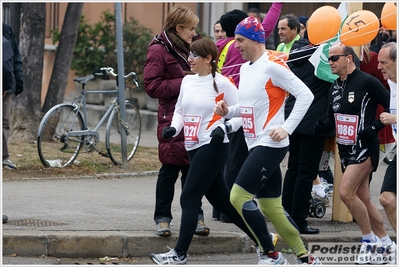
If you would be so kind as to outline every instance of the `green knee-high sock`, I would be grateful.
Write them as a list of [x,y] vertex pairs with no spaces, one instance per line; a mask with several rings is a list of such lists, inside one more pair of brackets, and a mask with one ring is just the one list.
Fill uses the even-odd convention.
[[278,233],[286,243],[287,243],[297,256],[300,256],[308,253],[308,252],[302,240],[298,231],[290,222],[285,215],[281,200],[281,196],[276,198],[264,198],[258,199],[259,205],[262,212],[272,223]]
[[252,195],[240,186],[236,184],[234,184],[231,190],[230,195],[230,201],[234,207],[243,219],[243,220],[254,237],[257,241],[256,243],[258,244],[262,252],[264,251],[258,238],[253,230],[248,224],[245,217],[243,213],[243,208],[244,204],[248,202],[253,200],[253,195]]

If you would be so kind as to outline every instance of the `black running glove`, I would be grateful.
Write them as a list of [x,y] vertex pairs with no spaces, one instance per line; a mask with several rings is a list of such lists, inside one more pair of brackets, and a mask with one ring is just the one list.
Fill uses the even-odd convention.
[[363,145],[368,144],[374,139],[377,138],[378,134],[378,132],[385,126],[379,121],[381,120],[377,120],[371,125],[367,127],[358,133],[358,140],[360,140],[361,141]]
[[219,144],[223,142],[225,134],[224,130],[219,126],[218,127],[214,129],[211,133],[210,137],[212,137],[211,142],[209,143],[214,144]]
[[162,137],[165,139],[170,138],[176,133],[176,129],[173,127],[168,126],[164,128],[163,127],[162,133]]
[[23,80],[16,80],[15,95],[20,95],[18,94],[22,93],[24,87],[23,86]]

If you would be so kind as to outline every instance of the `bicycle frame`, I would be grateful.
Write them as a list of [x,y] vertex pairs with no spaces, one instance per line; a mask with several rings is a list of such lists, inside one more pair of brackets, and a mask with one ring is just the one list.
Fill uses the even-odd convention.
[[83,84],[82,92],[80,96],[72,102],[72,105],[76,107],[74,108],[78,111],[82,110],[83,118],[84,130],[78,130],[70,131],[67,135],[74,136],[89,136],[94,135],[99,140],[98,130],[101,126],[109,117],[114,107],[116,102],[118,102],[118,97],[115,97],[112,101],[112,103],[93,130],[89,130],[87,124],[87,118],[86,95],[89,94],[93,94],[104,93],[109,94],[114,93],[118,93],[118,89],[110,90],[94,90],[86,91]]
[[[86,84],[95,78],[95,75],[107,75],[118,76],[111,67],[106,67],[92,72],[89,76],[76,78],[73,80],[81,84],[82,89],[80,95],[69,104],[65,103],[59,104],[53,107],[44,115],[39,126],[38,133],[38,151],[40,159],[45,166],[51,167],[52,161],[57,161],[61,168],[66,166],[75,160],[82,146],[86,152],[90,153],[95,150],[101,155],[105,157],[109,157],[114,164],[121,165],[124,159],[120,155],[121,142],[114,138],[116,135],[121,134],[121,129],[125,129],[129,145],[128,161],[132,158],[137,148],[140,137],[141,129],[141,120],[138,108],[127,101],[122,104],[129,109],[129,117],[122,121],[120,115],[118,94],[119,92],[118,83],[116,89],[102,90],[93,90],[87,91],[85,88]],[[112,100],[109,107],[99,120],[93,130],[88,128],[87,99],[87,94],[117,94]],[[100,140],[99,130],[106,120],[104,145],[106,150],[103,150],[103,145],[96,147]],[[128,75],[124,75],[125,80],[133,76],[134,83],[138,86],[137,75],[131,71]],[[116,144],[111,147],[111,142]]]

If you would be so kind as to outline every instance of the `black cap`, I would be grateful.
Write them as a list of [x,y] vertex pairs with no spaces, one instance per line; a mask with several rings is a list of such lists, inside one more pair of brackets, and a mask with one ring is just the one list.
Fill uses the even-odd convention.
[[235,35],[234,33],[237,25],[244,19],[248,17],[247,13],[243,11],[238,9],[234,9],[234,10],[228,12],[221,16],[220,21],[220,22],[222,29],[226,32],[226,36],[229,37],[234,37]]

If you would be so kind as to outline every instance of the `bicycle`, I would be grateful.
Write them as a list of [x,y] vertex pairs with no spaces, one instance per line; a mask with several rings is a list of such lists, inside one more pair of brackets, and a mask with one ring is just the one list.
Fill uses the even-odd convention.
[[[37,146],[40,159],[44,166],[49,167],[64,167],[75,161],[81,149],[88,153],[96,151],[102,156],[109,157],[115,165],[122,165],[121,129],[126,132],[127,157],[127,162],[132,159],[137,149],[140,140],[141,130],[141,117],[138,108],[128,101],[125,101],[126,113],[126,121],[122,121],[119,106],[119,101],[118,96],[112,99],[109,107],[93,130],[89,129],[87,124],[86,95],[104,93],[109,94],[118,92],[118,88],[111,90],[94,90],[86,91],[85,85],[99,75],[107,75],[118,76],[111,67],[106,67],[92,72],[89,76],[75,78],[74,81],[80,84],[82,89],[80,96],[73,100],[70,104],[66,103],[57,104],[46,113],[42,119],[38,129],[37,140]],[[100,138],[99,129],[108,117],[105,132],[105,151],[98,148]],[[132,72],[123,77],[125,80],[132,76],[136,87],[138,83],[136,73]]]

